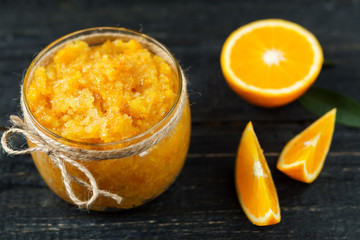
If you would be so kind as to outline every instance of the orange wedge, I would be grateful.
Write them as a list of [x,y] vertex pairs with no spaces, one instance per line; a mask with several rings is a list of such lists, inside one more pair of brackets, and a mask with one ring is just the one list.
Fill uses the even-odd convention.
[[221,67],[225,78],[232,89],[247,101],[254,104],[266,107],[274,107],[284,105],[296,99],[304,93],[313,83],[316,79],[321,69],[323,61],[323,53],[320,44],[314,35],[300,25],[288,21],[277,19],[268,19],[253,22],[245,25],[234,31],[226,40],[223,46],[221,54]]
[[334,128],[336,116],[336,109],[334,108],[288,142],[280,155],[277,164],[278,169],[290,177],[299,181],[310,183],[314,181],[320,173],[322,169],[331,144]]
[[260,226],[272,225],[280,222],[280,208],[276,189],[268,166],[263,153],[256,136],[251,122],[249,122],[244,131],[239,145],[235,169],[235,181],[236,189],[239,201],[242,208],[249,220],[254,224]]

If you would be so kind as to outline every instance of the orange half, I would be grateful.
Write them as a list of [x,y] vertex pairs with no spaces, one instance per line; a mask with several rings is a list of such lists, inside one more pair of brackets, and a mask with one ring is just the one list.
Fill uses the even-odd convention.
[[319,119],[287,143],[279,157],[277,164],[278,169],[290,177],[303,182],[310,183],[316,179],[320,173],[322,169],[331,144],[334,130],[336,115],[336,109],[334,108]]
[[235,181],[236,189],[239,201],[242,208],[249,220],[254,224],[260,226],[264,226],[279,223],[281,218],[280,214],[280,210],[277,192],[268,166],[263,153],[256,136],[251,122],[249,122],[246,127],[242,135],[238,150],[235,169]]
[[268,19],[253,22],[245,25],[234,31],[226,40],[223,46],[221,54],[221,67],[225,78],[232,89],[247,101],[254,104],[266,107],[274,107],[286,104],[296,99],[304,93],[313,83],[316,79],[321,69],[323,61],[323,53],[320,44],[313,34],[301,26],[295,23],[278,19]]

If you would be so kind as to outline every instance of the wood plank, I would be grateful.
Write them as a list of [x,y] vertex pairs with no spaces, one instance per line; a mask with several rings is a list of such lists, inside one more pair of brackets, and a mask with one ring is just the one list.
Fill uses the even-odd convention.
[[[202,157],[235,156],[242,133],[247,123],[247,121],[234,123],[221,123],[217,122],[205,124],[193,124],[192,129],[189,153],[189,157]],[[278,123],[266,122],[253,122],[254,128],[260,143],[266,155],[271,156],[275,156],[279,154],[285,145],[290,140],[302,131],[314,121],[317,119],[313,116],[313,121],[309,122],[295,123],[287,123],[282,122]],[[336,125],[330,150],[330,154],[338,156],[342,155],[347,156],[358,156],[360,153],[360,143],[359,134],[360,130],[346,127],[340,125]],[[19,147],[25,144],[24,140],[18,136],[12,139],[14,147]]]
[[[216,123],[205,125],[197,124],[193,126],[190,150],[190,154],[236,154],[237,148],[243,131],[247,122],[239,122],[241,123],[227,124],[222,124]],[[313,122],[293,123],[289,123],[257,122],[253,122],[254,128],[262,148],[264,149],[265,154],[270,153],[280,153],[282,149],[288,141],[309,126]],[[359,130],[336,125],[331,148],[331,152],[337,153],[342,152],[357,155],[360,151],[360,147]]]
[[328,157],[325,167],[319,178],[312,185],[296,182],[274,169],[276,158],[268,158],[269,163],[279,195],[282,213],[282,221],[279,225],[266,228],[257,228],[250,223],[242,212],[236,198],[233,180],[233,170],[234,161],[233,157],[209,158],[192,158],[188,160],[183,171],[173,186],[165,193],[157,199],[146,205],[130,211],[115,213],[89,213],[79,210],[56,197],[45,185],[36,171],[30,157],[18,157],[5,162],[3,157],[0,166],[0,212],[2,216],[13,216],[0,219],[0,232],[5,239],[17,236],[27,239],[41,235],[46,238],[97,238],[120,237],[134,238],[151,236],[159,238],[217,238],[232,239],[236,237],[247,239],[254,237],[258,238],[275,239],[292,238],[290,239],[313,238],[331,239],[340,238],[354,239],[359,236],[360,222],[356,220],[360,212],[360,208],[357,204],[360,200],[360,187],[357,183],[360,179],[360,160],[350,157]]
[[[230,239],[240,236],[246,239],[254,236],[275,239],[287,237],[296,239],[303,238],[317,238],[321,236],[330,239],[345,237],[353,238],[359,234],[357,230],[347,231],[346,229],[359,229],[359,223],[355,220],[360,211],[356,203],[360,200],[360,188],[357,183],[360,177],[360,155],[355,155],[353,151],[349,153],[343,151],[354,149],[359,145],[357,132],[347,128],[335,132],[334,143],[322,173],[314,184],[309,185],[294,181],[275,169],[277,154],[283,144],[304,125],[302,124],[253,123],[268,160],[279,195],[283,219],[280,225],[260,230],[250,224],[242,212],[236,198],[233,181],[233,169],[237,144],[243,125],[196,125],[192,135],[192,143],[186,165],[175,184],[165,193],[153,202],[134,210],[117,213],[88,213],[79,210],[55,196],[47,187],[37,172],[29,156],[8,157],[3,153],[0,158],[0,214],[13,217],[0,219],[0,231],[8,236],[22,236],[26,238],[41,236],[60,238],[103,237],[126,237],[130,238],[151,236],[186,237],[190,235],[195,239],[209,237]],[[321,222],[320,226],[314,226],[313,222]],[[356,143],[350,143],[344,140],[354,140]],[[117,229],[127,229],[121,232]],[[70,227],[74,231],[67,231]],[[291,228],[291,232],[285,230]]]
[[[17,102],[12,100],[19,97],[20,77],[29,64],[34,55],[55,39],[70,32],[80,29],[98,25],[119,26],[140,29],[165,43],[176,56],[187,71],[189,82],[189,91],[192,104],[194,122],[221,121],[229,122],[251,120],[286,121],[309,120],[313,116],[306,112],[296,103],[277,109],[266,109],[255,107],[245,102],[229,89],[222,75],[219,63],[220,48],[228,34],[239,26],[253,20],[273,15],[300,23],[316,34],[323,46],[326,58],[336,61],[336,67],[332,69],[324,69],[318,79],[316,85],[343,92],[360,101],[357,89],[360,73],[357,69],[357,60],[360,55],[360,48],[356,40],[360,38],[360,33],[356,31],[360,17],[355,10],[360,8],[356,3],[317,1],[282,1],[274,6],[269,6],[264,2],[254,2],[238,3],[234,1],[219,2],[196,1],[183,4],[172,2],[165,5],[159,2],[136,4],[110,2],[98,5],[87,1],[71,1],[67,3],[58,2],[46,4],[42,1],[32,2],[22,9],[13,10],[14,3],[5,1],[0,11],[1,18],[0,43],[0,100],[4,107],[0,108],[0,126],[6,124],[8,115],[17,112]],[[77,11],[77,6],[86,6],[86,11]],[[193,17],[192,22],[186,21],[189,15]],[[279,11],[279,6],[287,11]],[[168,9],[175,11],[171,15]],[[261,9],[257,6],[268,6]],[[302,10],[305,5],[307,10]]]

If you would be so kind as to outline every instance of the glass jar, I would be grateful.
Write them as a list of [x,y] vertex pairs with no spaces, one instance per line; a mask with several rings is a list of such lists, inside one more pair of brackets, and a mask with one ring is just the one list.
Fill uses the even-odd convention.
[[[180,97],[186,97],[186,102],[180,118],[174,127],[155,145],[138,154],[118,159],[83,161],[76,160],[89,170],[96,180],[99,189],[110,192],[123,198],[120,204],[111,198],[100,195],[89,208],[90,210],[103,211],[127,209],[142,205],[158,196],[168,188],[175,179],[183,167],[189,146],[191,126],[190,108],[186,94],[183,73],[175,58],[166,47],[154,39],[142,33],[122,28],[106,28],[87,29],[72,33],[57,40],[40,52],[30,65],[24,79],[22,93],[24,97],[24,109],[37,129],[51,139],[60,143],[81,149],[101,151],[105,150],[122,149],[133,145],[157,133],[168,124],[177,110],[180,106]],[[165,117],[148,130],[131,138],[116,142],[96,144],[76,141],[64,138],[43,127],[34,117],[30,111],[26,97],[27,90],[35,69],[39,66],[46,66],[57,51],[70,41],[81,40],[92,46],[104,43],[107,39],[111,40],[120,39],[126,41],[132,39],[136,40],[153,53],[163,58],[172,69],[176,77],[178,89],[175,103]],[[42,177],[52,191],[69,203],[73,203],[66,191],[60,171],[46,154],[41,152],[33,152],[32,157],[37,168]],[[89,199],[91,194],[88,189],[78,182],[72,181],[71,186],[76,196],[80,199]],[[75,179],[79,179],[86,182],[85,175],[72,165],[66,164],[67,172]],[[30,147],[35,146],[32,142],[28,142]]]

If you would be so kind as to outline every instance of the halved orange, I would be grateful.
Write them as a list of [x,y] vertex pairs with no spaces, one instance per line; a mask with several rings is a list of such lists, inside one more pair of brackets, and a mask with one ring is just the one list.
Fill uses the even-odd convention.
[[322,169],[328,152],[330,147],[333,135],[336,116],[336,109],[334,108],[304,130],[287,143],[280,155],[277,164],[278,169],[290,177],[303,182],[310,183],[314,181],[320,173]]
[[313,34],[298,24],[283,20],[277,19],[268,19],[253,22],[245,25],[234,31],[226,40],[223,46],[221,54],[221,67],[225,78],[232,89],[247,101],[254,104],[266,107],[274,107],[284,105],[296,99],[304,93],[313,83],[316,79],[321,69],[323,61],[323,53],[320,44]]
[[255,133],[251,122],[249,122],[246,127],[242,135],[238,150],[235,169],[235,181],[236,189],[239,201],[242,208],[248,218],[253,224],[261,226],[270,225],[280,222],[281,217],[279,203],[276,189],[272,178],[271,173]]

